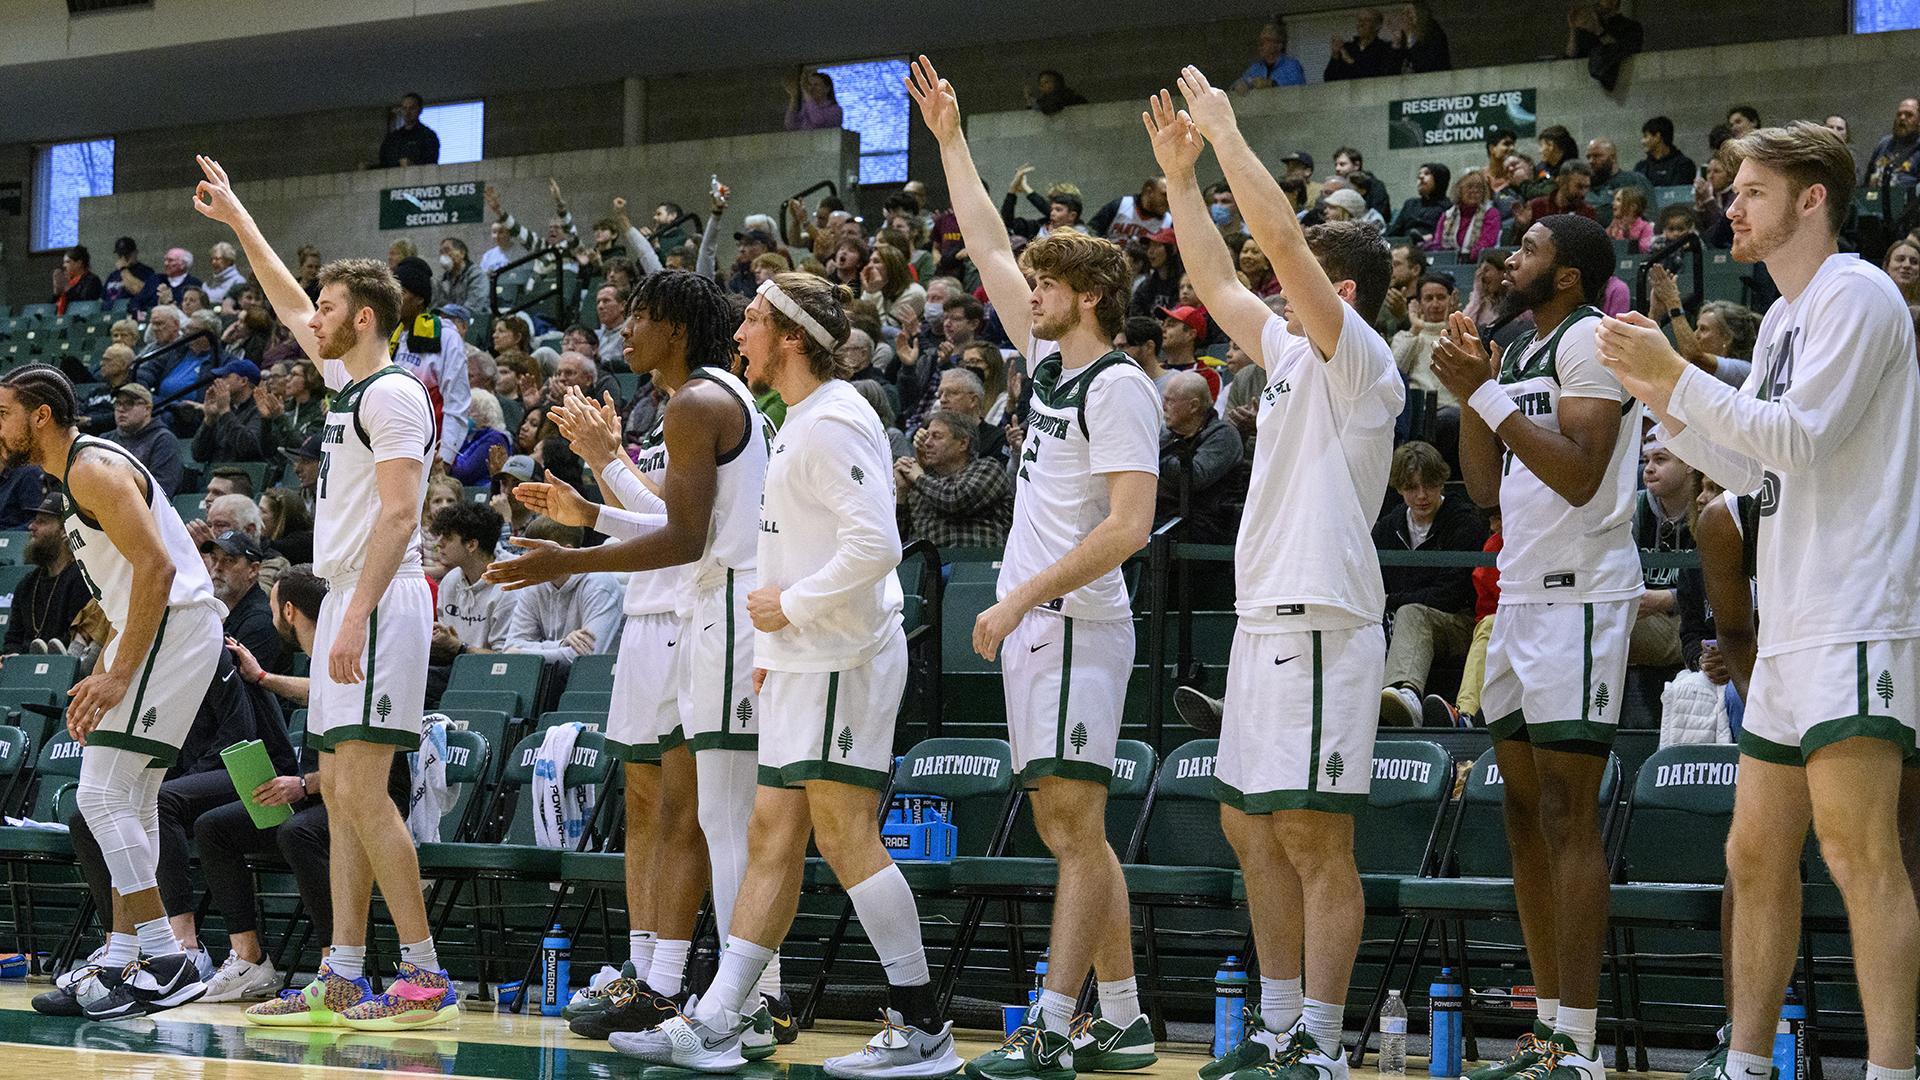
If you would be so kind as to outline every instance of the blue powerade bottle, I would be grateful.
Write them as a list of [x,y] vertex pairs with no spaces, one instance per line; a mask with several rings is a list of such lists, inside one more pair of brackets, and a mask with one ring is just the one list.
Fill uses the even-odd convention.
[[559,1016],[567,1004],[570,991],[570,941],[559,924],[555,924],[543,939],[541,954],[542,983],[541,1014],[549,1016]]
[[1443,967],[1437,979],[1429,988],[1430,1032],[1432,1045],[1429,1066],[1429,1075],[1454,1080],[1462,1075],[1463,1032],[1462,1027],[1463,987],[1458,983],[1451,967]]
[[1215,1058],[1223,1057],[1240,1044],[1244,1037],[1244,1012],[1249,980],[1246,968],[1236,955],[1230,955],[1216,973],[1213,1054]]

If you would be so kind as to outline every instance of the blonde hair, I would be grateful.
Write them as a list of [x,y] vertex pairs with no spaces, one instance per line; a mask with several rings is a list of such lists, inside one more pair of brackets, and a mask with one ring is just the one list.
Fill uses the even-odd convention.
[[1101,296],[1094,309],[1095,320],[1102,334],[1109,339],[1120,332],[1125,322],[1132,270],[1122,249],[1110,241],[1071,230],[1059,230],[1029,244],[1020,257],[1022,267],[1036,276],[1044,275],[1056,278],[1077,294],[1097,292]]
[[1831,231],[1839,232],[1848,215],[1856,182],[1854,161],[1845,143],[1826,126],[1806,121],[1794,121],[1782,127],[1761,128],[1723,144],[1720,153],[1729,173],[1737,173],[1740,162],[1751,160],[1788,178],[1790,198],[1796,199],[1811,186],[1818,184],[1824,188],[1826,217]]

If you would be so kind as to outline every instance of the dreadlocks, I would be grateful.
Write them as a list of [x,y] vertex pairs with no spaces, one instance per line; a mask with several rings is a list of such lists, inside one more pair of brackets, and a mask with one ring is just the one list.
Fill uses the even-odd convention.
[[728,293],[713,279],[693,272],[678,270],[663,270],[646,276],[633,288],[626,307],[629,314],[644,310],[650,318],[683,327],[686,335],[686,359],[689,368],[708,366],[731,369],[735,346],[732,338],[740,323],[739,311],[729,301]]
[[0,377],[0,384],[12,390],[23,401],[29,414],[44,405],[50,409],[54,423],[61,428],[73,428],[78,407],[76,395],[68,378],[56,368],[46,364],[36,363],[21,366]]

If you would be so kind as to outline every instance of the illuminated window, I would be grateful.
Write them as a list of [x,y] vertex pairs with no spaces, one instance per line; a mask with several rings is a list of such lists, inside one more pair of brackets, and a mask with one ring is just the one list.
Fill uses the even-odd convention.
[[1855,33],[1872,33],[1897,30],[1920,29],[1920,0],[1853,0],[1853,29]]
[[822,66],[816,69],[833,79],[836,98],[843,111],[843,128],[859,133],[860,184],[902,183],[908,179],[907,145],[912,106],[904,84],[910,68],[906,60],[879,60]]
[[484,100],[424,106],[419,122],[435,131],[440,143],[439,165],[478,161],[483,158]]
[[113,194],[115,144],[113,138],[51,145],[38,149],[35,155],[32,206],[31,246],[36,252],[69,247],[78,243],[78,201],[84,197]]

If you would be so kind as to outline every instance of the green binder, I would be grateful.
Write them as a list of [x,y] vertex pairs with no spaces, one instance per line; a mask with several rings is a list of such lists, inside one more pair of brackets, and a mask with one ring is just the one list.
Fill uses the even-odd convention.
[[253,793],[259,786],[276,777],[277,772],[262,742],[257,739],[234,744],[221,752],[221,757],[237,792],[256,828],[265,829],[274,827],[289,819],[293,812],[289,805],[263,806],[255,801]]

